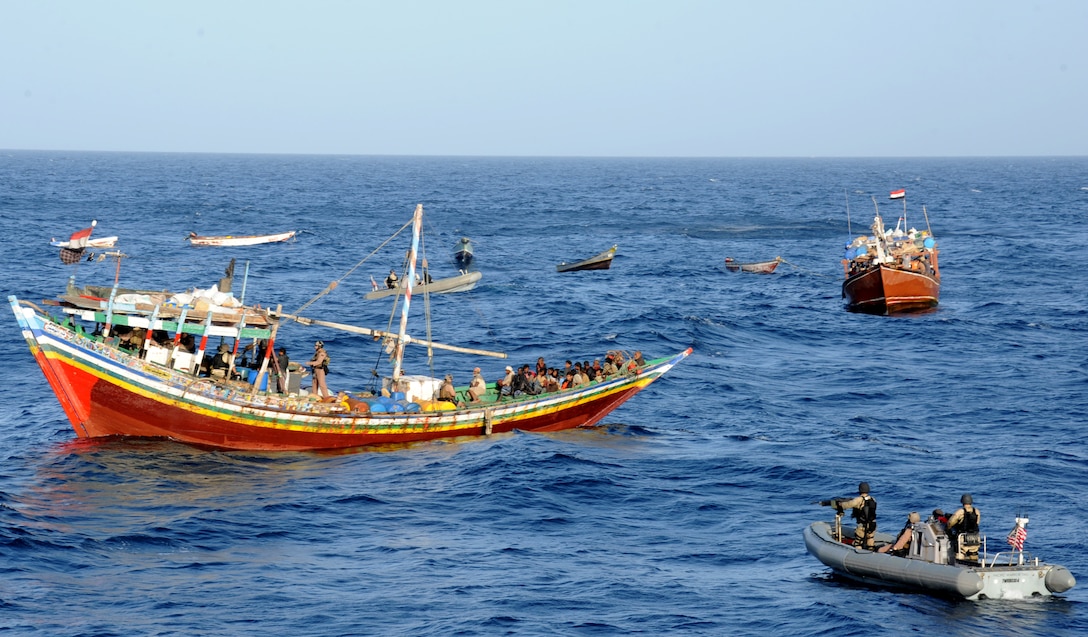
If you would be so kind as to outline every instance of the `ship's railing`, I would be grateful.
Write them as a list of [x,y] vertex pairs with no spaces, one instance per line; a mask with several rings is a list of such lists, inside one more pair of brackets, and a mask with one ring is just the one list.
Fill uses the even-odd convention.
[[985,568],[989,568],[1009,566],[1022,566],[1026,564],[1037,566],[1040,564],[1040,559],[1034,556],[1029,552],[1014,550],[1009,551],[1003,551],[992,554],[985,553],[981,555],[979,562],[981,567]]

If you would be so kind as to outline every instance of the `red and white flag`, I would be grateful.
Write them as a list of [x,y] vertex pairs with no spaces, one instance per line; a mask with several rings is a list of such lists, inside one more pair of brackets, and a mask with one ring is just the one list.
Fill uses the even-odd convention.
[[66,247],[62,247],[60,251],[60,258],[62,262],[68,265],[74,264],[80,261],[97,221],[95,219],[90,227],[80,230],[72,234]]
[[894,191],[891,191],[890,195],[890,199],[896,199],[905,197],[905,189],[899,189]]
[[93,230],[93,226],[76,232],[72,234],[67,247],[70,249],[77,250],[85,248]]
[[1025,542],[1027,535],[1026,528],[1017,523],[1017,524],[1007,537],[1007,541],[1015,550],[1022,551],[1024,542]]

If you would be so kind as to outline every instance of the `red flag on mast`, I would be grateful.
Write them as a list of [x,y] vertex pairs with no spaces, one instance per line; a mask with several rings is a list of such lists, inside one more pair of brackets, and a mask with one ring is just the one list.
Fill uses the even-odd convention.
[[60,250],[60,258],[62,262],[68,265],[78,263],[82,258],[83,252],[86,247],[97,221],[93,220],[90,227],[77,231],[71,235],[67,245]]
[[894,191],[891,191],[890,195],[890,199],[896,199],[905,197],[905,189],[899,189]]

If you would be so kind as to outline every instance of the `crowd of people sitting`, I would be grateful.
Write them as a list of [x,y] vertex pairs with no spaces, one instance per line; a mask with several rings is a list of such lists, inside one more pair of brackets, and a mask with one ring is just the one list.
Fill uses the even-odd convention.
[[[566,360],[562,368],[548,366],[542,356],[538,358],[535,365],[525,364],[515,369],[507,364],[502,376],[494,382],[496,400],[532,396],[579,388],[603,381],[618,374],[634,373],[646,364],[640,351],[635,351],[628,360],[623,352],[614,350],[606,353],[604,359],[577,361]],[[236,355],[226,343],[219,343],[215,350],[206,352],[196,369],[197,375],[243,380],[248,369],[259,369],[266,357],[267,341],[261,340],[244,345]],[[196,354],[196,344],[192,334],[182,334],[176,344],[164,330],[151,331],[119,327],[113,331],[118,337],[118,347],[143,356],[142,347],[144,339],[150,338],[154,345],[168,350],[192,354]],[[467,390],[459,396],[451,375],[447,374],[439,387],[437,399],[462,407],[483,401],[489,387],[479,367],[475,367]],[[289,362],[286,351],[282,346],[269,357],[269,386],[271,391],[281,393],[286,391],[284,378]],[[326,388],[315,386],[312,391],[320,396],[329,395]],[[322,363],[311,361],[303,365],[317,368]],[[324,351],[317,341],[315,358]]]
[[[596,382],[601,382],[617,374],[634,372],[646,365],[640,351],[635,351],[630,360],[625,359],[624,354],[618,351],[608,351],[603,362],[597,358],[591,363],[587,361],[578,362],[566,361],[563,368],[548,367],[543,357],[538,358],[535,365],[525,364],[517,368],[507,365],[502,376],[495,381],[496,399],[534,396],[587,386]],[[487,392],[487,384],[479,367],[476,367],[465,395],[469,403],[480,403]],[[454,386],[452,375],[446,375],[438,390],[438,399],[462,406]]]

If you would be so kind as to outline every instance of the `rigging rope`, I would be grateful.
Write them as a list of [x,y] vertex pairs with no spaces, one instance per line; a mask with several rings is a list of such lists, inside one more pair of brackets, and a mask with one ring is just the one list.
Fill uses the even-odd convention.
[[293,312],[293,314],[298,314],[325,295],[328,294],[338,286],[340,282],[347,278],[359,267],[371,257],[379,251],[393,239],[413,224],[411,220],[390,237],[381,244],[338,279],[334,280],[319,293]]

